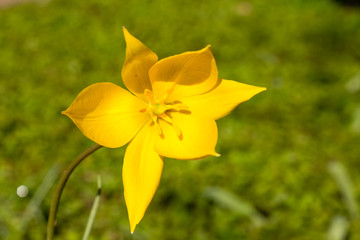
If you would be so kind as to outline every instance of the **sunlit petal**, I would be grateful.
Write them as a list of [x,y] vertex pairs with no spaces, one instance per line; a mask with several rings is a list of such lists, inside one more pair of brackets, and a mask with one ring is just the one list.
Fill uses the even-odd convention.
[[131,231],[132,232],[143,217],[145,212],[153,197],[158,187],[163,167],[163,159],[154,151],[154,141],[157,133],[156,128],[148,123],[144,127],[129,144],[126,150],[123,166],[123,179],[125,199],[128,211]]
[[163,133],[157,136],[155,146],[156,151],[162,156],[180,159],[192,159],[199,158],[211,155],[217,155],[215,151],[215,147],[217,140],[217,127],[214,120],[204,117],[200,117],[187,114],[175,112],[171,114],[173,125],[160,119],[159,124]]
[[151,86],[148,73],[150,68],[157,62],[158,58],[156,54],[147,47],[140,41],[129,33],[126,28],[123,28],[124,35],[126,43],[126,58],[122,70],[122,78],[124,83],[127,88],[135,94],[142,98],[145,89],[152,90]]
[[148,114],[139,112],[140,110],[146,108],[146,104],[141,100],[122,88],[112,83],[96,83],[84,89],[76,98],[69,108],[62,113],[69,117],[70,117],[86,137],[103,146],[114,148],[120,147],[130,141],[141,128],[149,118]]
[[231,112],[236,106],[243,102],[248,100],[255,95],[261,92],[266,90],[266,88],[249,85],[229,80],[222,80],[220,84],[213,90],[205,94],[190,97],[181,99],[181,102],[188,106],[190,111],[194,114],[199,115],[205,116],[214,119],[218,119],[225,116]]
[[187,52],[160,60],[150,69],[149,74],[155,98],[160,99],[167,95],[166,101],[171,101],[178,100],[178,99],[203,93],[208,91],[218,84],[218,73],[215,61],[210,49],[210,45],[205,48],[198,51]]

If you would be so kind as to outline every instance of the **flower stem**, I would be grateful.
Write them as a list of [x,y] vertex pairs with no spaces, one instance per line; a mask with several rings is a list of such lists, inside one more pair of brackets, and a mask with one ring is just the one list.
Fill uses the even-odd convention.
[[58,207],[62,192],[65,186],[67,181],[71,174],[74,170],[81,162],[83,160],[88,156],[103,146],[96,144],[86,150],[75,158],[74,160],[63,173],[60,179],[53,196],[50,209],[47,228],[47,240],[51,240],[53,239],[56,216],[56,215]]

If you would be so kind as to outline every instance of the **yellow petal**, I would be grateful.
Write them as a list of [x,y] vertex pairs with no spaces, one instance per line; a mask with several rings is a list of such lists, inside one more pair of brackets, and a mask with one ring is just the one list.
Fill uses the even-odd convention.
[[166,101],[170,102],[186,97],[204,93],[216,86],[218,82],[218,73],[215,61],[210,49],[210,46],[198,51],[187,52],[160,60],[150,69],[149,74],[155,98],[160,99],[167,95]]
[[249,85],[229,80],[222,80],[220,84],[213,90],[209,92],[204,94],[181,99],[181,102],[188,106],[192,114],[205,116],[216,120],[228,114],[238,105],[243,102],[248,100],[255,95],[261,92],[266,90],[266,88]]
[[174,126],[160,119],[159,124],[163,133],[157,136],[155,146],[156,151],[162,156],[179,159],[194,159],[212,155],[218,156],[215,151],[215,146],[217,142],[217,127],[214,120],[204,117],[181,113],[173,112],[171,116]]
[[120,147],[130,141],[141,128],[149,118],[148,114],[139,112],[148,106],[141,100],[122,88],[114,84],[104,82],[106,83],[96,83],[84,89],[76,98],[69,108],[62,113],[69,117],[70,117],[86,137],[99,144],[111,148],[115,148]]
[[134,232],[136,225],[140,222],[158,187],[163,167],[163,159],[154,151],[154,139],[157,133],[156,129],[148,122],[130,143],[126,150],[123,166],[123,176],[124,192],[130,224],[131,232]]
[[140,41],[130,34],[124,26],[123,30],[126,43],[126,58],[122,70],[122,78],[124,83],[127,88],[135,94],[142,98],[145,89],[152,90],[151,86],[148,73],[150,68],[157,62],[158,58],[156,54],[147,47]]

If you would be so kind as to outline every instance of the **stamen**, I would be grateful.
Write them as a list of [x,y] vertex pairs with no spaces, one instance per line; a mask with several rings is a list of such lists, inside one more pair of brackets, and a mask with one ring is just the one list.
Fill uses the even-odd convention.
[[148,89],[145,89],[144,94],[147,98],[150,104],[152,105],[156,104],[155,103],[152,91]]
[[158,117],[156,115],[152,114],[151,115],[152,119],[155,124],[157,123],[157,121]]
[[170,106],[172,106],[171,109],[178,111],[187,110],[190,108],[186,105],[182,103],[178,103],[176,104]]
[[161,99],[155,99],[153,94],[151,90],[145,88],[144,94],[147,99],[149,104],[146,109],[141,109],[140,112],[145,112],[149,114],[152,120],[158,131],[160,137],[165,138],[164,133],[159,123],[159,119],[162,120],[171,125],[173,130],[179,139],[179,140],[183,140],[183,135],[181,130],[179,126],[175,123],[173,121],[171,117],[171,112],[178,112],[182,113],[185,111],[191,113],[188,106],[179,101],[175,101],[170,103],[165,103],[169,93],[174,89],[174,85]]
[[156,127],[158,131],[159,136],[163,138],[164,136],[163,131],[158,122],[158,116],[154,115],[152,115],[152,119],[154,124]]
[[159,115],[160,118],[167,122],[171,124],[173,123],[172,120],[167,114],[163,113]]
[[155,123],[156,127],[157,127],[159,136],[162,138],[164,138],[163,130],[162,129],[159,124],[160,123]]
[[176,123],[174,123],[172,119],[167,115],[164,113],[162,113],[162,114],[158,116],[160,118],[165,121],[172,126],[172,128],[175,132],[179,139],[182,140],[183,138],[182,132],[181,130]]
[[183,138],[182,131],[181,130],[176,123],[173,122],[172,124],[173,128],[174,129],[177,136],[178,136],[179,140],[182,140]]
[[158,122],[153,121],[151,124],[151,126],[155,126],[157,130],[160,137],[163,138],[164,138],[164,136],[163,131]]

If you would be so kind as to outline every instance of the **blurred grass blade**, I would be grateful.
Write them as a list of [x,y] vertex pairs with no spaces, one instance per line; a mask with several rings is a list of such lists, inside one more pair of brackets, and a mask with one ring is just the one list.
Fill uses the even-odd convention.
[[207,187],[204,192],[204,195],[208,198],[214,201],[223,207],[227,208],[232,211],[240,215],[249,217],[252,221],[254,225],[258,226],[262,226],[265,222],[265,220],[263,216],[249,203],[242,200],[237,196],[234,194],[224,189],[216,187]]
[[91,232],[96,215],[97,212],[99,207],[101,192],[101,187],[102,187],[101,183],[101,179],[100,175],[98,175],[97,180],[97,186],[98,184],[97,192],[97,196],[96,196],[90,213],[87,224],[82,240],[88,240]]
[[358,208],[351,180],[345,168],[341,163],[337,161],[333,161],[328,164],[328,169],[336,181],[345,201],[345,203],[348,209],[350,215],[353,220],[354,220],[358,219],[359,215]]
[[344,240],[346,239],[349,228],[349,222],[345,217],[341,216],[336,216],[332,218],[331,224],[328,230],[327,237],[326,239],[329,240]]
[[24,233],[26,230],[30,222],[35,215],[43,218],[42,219],[46,224],[46,222],[43,217],[43,214],[39,213],[40,206],[43,200],[51,188],[57,178],[59,174],[59,166],[58,164],[54,164],[51,168],[46,175],[38,188],[35,193],[33,197],[27,206],[27,207],[24,213],[22,223],[20,226],[20,230]]

